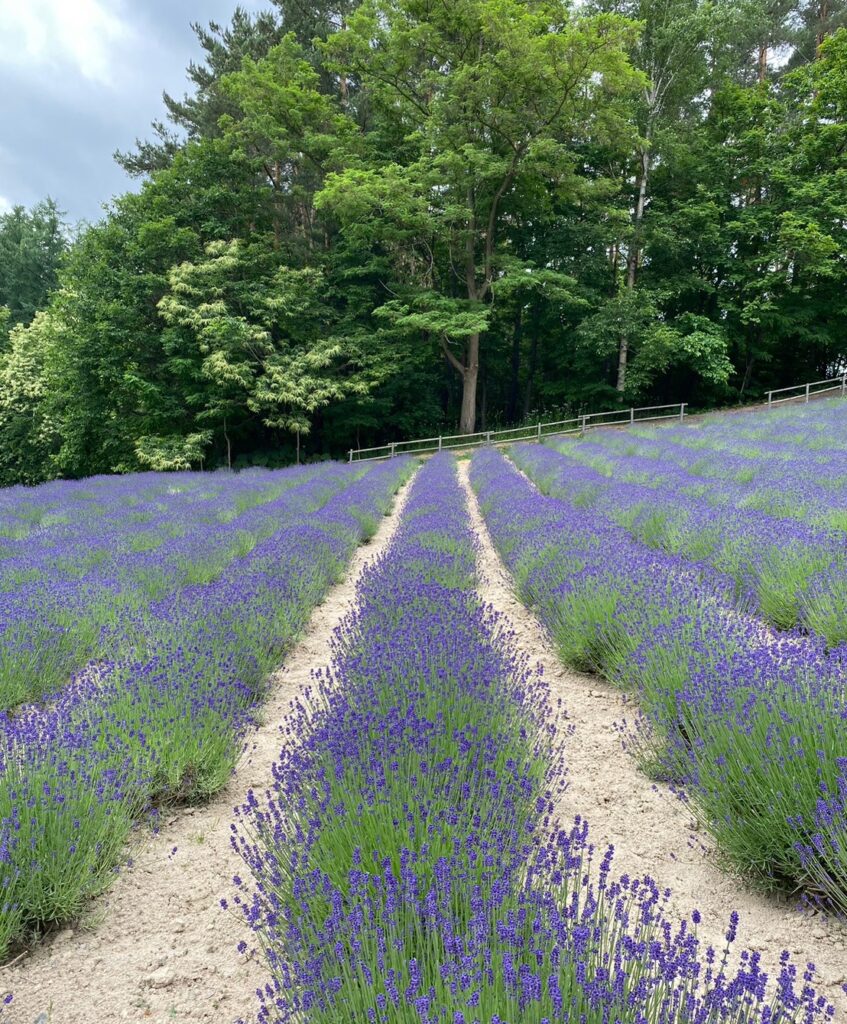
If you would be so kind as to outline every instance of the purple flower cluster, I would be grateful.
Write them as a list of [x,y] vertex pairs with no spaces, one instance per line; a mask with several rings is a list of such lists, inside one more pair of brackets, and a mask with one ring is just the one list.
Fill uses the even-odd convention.
[[[363,473],[331,466],[312,472],[261,505],[251,496],[240,516],[230,495],[231,523],[253,524],[252,544],[217,567],[206,582],[186,583],[150,602],[128,604],[106,630],[113,645],[109,655],[89,664],[46,702],[0,714],[0,948],[4,950],[28,928],[74,916],[88,896],[107,885],[122,858],[129,829],[154,804],[202,799],[221,787],[231,775],[268,671],[278,665],[315,605],[342,572],[356,546],[388,504],[412,463],[401,459]],[[197,477],[196,491],[209,477]]]
[[[282,520],[312,511],[356,477],[351,469],[333,464],[278,472],[254,471],[233,475],[154,474],[47,485],[28,491],[30,516],[40,513],[39,524],[26,537],[4,543],[0,567],[0,709],[44,696],[67,680],[68,674],[94,658],[110,658],[136,630],[134,618],[145,613],[151,600],[192,584],[211,581],[253,544],[279,530]],[[67,504],[61,504],[56,496],[63,486],[68,490]]]
[[541,495],[504,456],[488,451],[474,457],[471,473],[492,538],[516,578],[522,598],[537,609],[567,663],[602,674],[639,694],[643,714],[632,740],[648,769],[684,785],[701,817],[731,861],[741,870],[756,873],[773,885],[801,886],[833,908],[847,910],[847,870],[843,739],[847,713],[844,685],[847,653],[843,648],[828,649],[823,639],[795,632],[775,633],[746,612],[730,581],[708,566],[663,553],[640,543],[601,513]]
[[[444,455],[429,462],[413,485],[400,530],[386,554],[363,575],[355,607],[337,630],[332,670],[315,672],[314,687],[292,714],[272,787],[261,796],[251,791],[237,814],[232,840],[251,877],[235,877],[235,906],[251,927],[271,975],[260,994],[260,1021],[489,1024],[736,1022],[816,1021],[832,1014],[785,957],[771,986],[757,954],[741,954],[738,969],[696,939],[697,914],[674,927],[664,913],[665,895],[652,880],[611,877],[612,851],[595,856],[582,819],[566,830],[551,818],[557,789],[563,786],[562,741],[544,680],[516,651],[513,638],[495,613],[480,605],[473,589],[475,550],[452,458]],[[732,917],[727,940],[733,942],[738,917]]]
[[831,644],[847,639],[847,630],[838,613],[847,609],[847,533],[814,527],[796,519],[779,519],[764,511],[727,504],[709,504],[701,493],[693,497],[680,490],[666,489],[667,474],[657,473],[662,486],[628,482],[617,475],[610,477],[547,446],[522,444],[513,447],[514,460],[547,494],[573,502],[622,527],[640,544],[690,561],[707,563],[734,581],[738,592],[754,598],[760,615],[780,630],[800,626],[817,627]]

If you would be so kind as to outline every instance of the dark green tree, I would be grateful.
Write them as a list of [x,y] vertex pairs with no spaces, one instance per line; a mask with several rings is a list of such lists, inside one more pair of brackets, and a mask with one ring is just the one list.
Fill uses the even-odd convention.
[[36,204],[29,210],[19,204],[0,216],[0,306],[9,310],[8,326],[30,322],[37,311],[45,307],[50,293],[56,288],[58,268],[69,244],[69,230],[54,200],[49,198]]

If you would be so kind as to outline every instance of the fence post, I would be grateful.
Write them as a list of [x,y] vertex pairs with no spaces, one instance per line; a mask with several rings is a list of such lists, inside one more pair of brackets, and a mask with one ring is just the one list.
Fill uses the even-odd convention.
[[584,435],[585,431],[588,417],[586,414],[582,414],[580,418],[581,420],[580,433]]
[[353,449],[349,450],[349,463],[352,464],[353,460]]
[[396,443],[391,443],[391,450],[390,457],[393,458],[395,457],[396,447]]
[[537,436],[539,443],[541,439],[541,435],[542,425],[540,421],[537,426]]
[[630,425],[634,424],[634,414],[635,410],[633,406],[630,409]]
[[684,421],[685,410],[687,403],[681,403],[680,408],[680,422]]
[[767,406],[769,410],[772,408],[772,396],[773,392],[768,390],[767,395]]
[[486,445],[490,446],[491,442],[491,431],[487,431],[486,434]]
[[807,403],[809,402],[810,390],[810,385],[808,382],[805,386],[805,402]]
[[842,374],[841,381],[841,396],[844,397],[847,389],[847,372]]
[[438,451],[441,452],[442,448],[442,436],[438,436]]

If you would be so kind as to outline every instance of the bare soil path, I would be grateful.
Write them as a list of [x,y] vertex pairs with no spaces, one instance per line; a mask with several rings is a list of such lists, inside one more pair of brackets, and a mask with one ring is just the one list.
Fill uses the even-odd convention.
[[266,981],[261,965],[238,956],[236,944],[251,937],[238,918],[222,910],[219,901],[233,896],[232,876],[240,871],[241,861],[231,850],[229,837],[234,808],[250,787],[262,792],[271,782],[271,767],[283,745],[279,730],[293,699],[309,685],[312,671],[329,664],[332,632],[351,605],[362,570],[388,546],[399,524],[409,487],[407,481],[371,542],[358,548],[344,578],[314,611],[304,634],[274,678],[270,698],[262,708],[263,725],[247,738],[248,748],[231,784],[206,806],[175,812],[163,822],[158,836],[145,836],[131,868],[123,871],[110,891],[94,902],[84,923],[50,937],[14,966],[0,970],[0,993],[11,990],[15,999],[2,1020],[15,1024],[158,1024],[207,1021],[223,1024],[242,1018],[249,1021],[257,1008],[255,989]]
[[697,907],[704,918],[698,932],[702,938],[722,949],[729,913],[737,909],[741,919],[738,945],[761,951],[764,965],[775,969],[782,949],[788,949],[796,963],[815,962],[820,974],[819,991],[836,1006],[836,1020],[847,1021],[847,997],[840,986],[847,982],[847,926],[819,915],[801,915],[792,902],[759,895],[719,866],[709,841],[697,831],[691,813],[666,787],[652,783],[637,767],[633,758],[623,750],[618,724],[636,710],[621,694],[602,679],[564,669],[542,624],[516,597],[511,578],[492,543],[468,479],[469,462],[459,462],[459,472],[479,546],[481,599],[503,614],[514,630],[516,641],[542,668],[555,697],[560,697],[575,732],[566,745],[569,784],[556,809],[564,823],[581,814],[589,823],[594,843],[604,849],[610,842],[615,848],[615,874],[649,875],[673,892],[671,912],[687,917]]

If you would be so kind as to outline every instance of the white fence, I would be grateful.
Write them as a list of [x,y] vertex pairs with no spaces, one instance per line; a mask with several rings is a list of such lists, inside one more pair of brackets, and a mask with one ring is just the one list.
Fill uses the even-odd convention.
[[[669,405],[640,407],[585,414],[567,420],[538,423],[534,425],[468,434],[448,435],[396,442],[370,448],[350,449],[348,455],[350,462],[390,458],[402,454],[425,454],[450,449],[460,449],[508,443],[520,440],[540,441],[543,437],[566,434],[582,434],[588,429],[598,426],[626,425],[663,420],[676,420],[683,422],[686,415],[687,403],[676,403]],[[813,398],[828,394],[847,395],[847,370],[840,375],[823,380],[767,391],[767,408],[786,402],[808,402]]]
[[351,449],[348,454],[350,462],[390,458],[403,454],[425,454],[451,449],[467,448],[508,443],[520,440],[534,441],[549,436],[567,434],[580,434],[594,426],[626,425],[672,419],[680,422],[684,420],[687,403],[676,403],[672,405],[651,406],[584,414],[571,419],[551,422],[540,422],[534,425],[468,434],[447,435],[397,442],[370,448]]
[[[778,404],[788,402],[809,402],[811,398],[829,393],[837,393],[844,397],[847,390],[847,371],[839,376],[814,382],[773,390],[767,392],[767,405],[769,409]],[[784,397],[774,398],[776,394]]]

